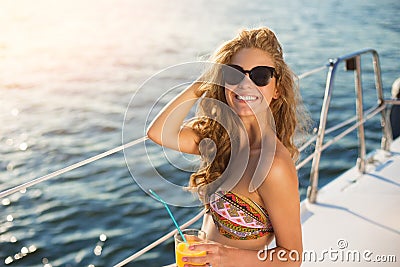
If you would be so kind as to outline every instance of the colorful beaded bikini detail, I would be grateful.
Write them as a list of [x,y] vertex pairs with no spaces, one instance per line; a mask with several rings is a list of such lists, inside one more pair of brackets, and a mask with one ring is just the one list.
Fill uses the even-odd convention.
[[267,235],[273,231],[273,230],[267,211],[262,207],[248,198],[229,191],[226,192],[222,191],[217,191],[212,197],[210,203],[210,209],[212,217],[220,233],[226,237],[232,239],[243,240],[256,239]]

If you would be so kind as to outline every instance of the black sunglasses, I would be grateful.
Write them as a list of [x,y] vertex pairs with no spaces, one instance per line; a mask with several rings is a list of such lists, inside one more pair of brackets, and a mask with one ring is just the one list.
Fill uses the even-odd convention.
[[227,65],[222,65],[223,80],[228,84],[232,85],[236,85],[240,83],[244,78],[246,73],[248,73],[251,80],[258,86],[266,86],[270,81],[273,76],[274,76],[275,68],[268,66],[257,66],[249,70],[245,70],[241,67],[237,65],[229,64]]

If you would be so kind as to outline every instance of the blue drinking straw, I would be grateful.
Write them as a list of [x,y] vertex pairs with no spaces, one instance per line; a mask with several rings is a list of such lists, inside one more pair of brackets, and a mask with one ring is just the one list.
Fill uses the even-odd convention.
[[164,205],[176,227],[184,242],[187,243],[187,241],[178,224],[175,219],[166,202],[159,197],[153,190],[149,189],[149,192],[153,195]]

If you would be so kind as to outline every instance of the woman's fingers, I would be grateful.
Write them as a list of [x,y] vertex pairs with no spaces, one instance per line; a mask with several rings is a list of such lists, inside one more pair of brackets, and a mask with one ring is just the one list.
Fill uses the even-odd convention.
[[198,244],[194,244],[189,246],[189,249],[195,251],[207,251],[207,254],[212,254],[216,253],[219,249],[220,245],[216,243],[202,243]]
[[[191,256],[193,257],[187,256],[183,257],[183,261],[185,262],[185,266],[191,267],[192,266],[204,266],[208,267],[210,263],[215,263],[219,262],[220,253],[222,253],[221,248],[222,250],[223,246],[217,243],[206,243],[202,244],[194,244],[189,247],[190,250],[195,251],[206,251],[206,255],[204,256],[195,256],[197,257]],[[191,264],[196,264],[194,265]]]
[[204,256],[198,256],[194,257],[186,256],[182,258],[182,261],[189,264],[203,264],[205,265],[208,261],[208,257]]

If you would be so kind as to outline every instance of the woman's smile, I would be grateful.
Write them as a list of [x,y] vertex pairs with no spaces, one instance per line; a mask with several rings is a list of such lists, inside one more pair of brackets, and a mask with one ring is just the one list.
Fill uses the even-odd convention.
[[235,94],[235,98],[240,102],[253,102],[259,99],[259,97],[252,95],[243,95]]

